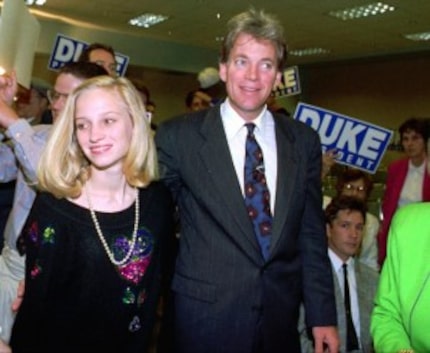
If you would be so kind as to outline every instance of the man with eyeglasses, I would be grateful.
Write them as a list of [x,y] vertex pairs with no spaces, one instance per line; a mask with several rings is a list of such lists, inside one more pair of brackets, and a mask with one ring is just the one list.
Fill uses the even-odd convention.
[[[0,127],[5,128],[5,134],[10,140],[10,144],[0,143],[0,182],[5,182],[16,179],[15,195],[12,210],[9,215],[4,234],[5,242],[0,259],[0,339],[8,342],[15,314],[11,310],[12,301],[16,298],[18,284],[24,277],[24,269],[25,259],[17,251],[17,240],[33,203],[36,193],[34,186],[37,182],[36,173],[38,161],[52,125],[40,125],[32,126],[24,119],[20,119],[17,114],[11,107],[17,86],[15,74],[0,76]],[[51,102],[54,123],[64,108],[67,97],[80,83],[89,78],[108,74],[103,67],[93,63],[83,62],[80,63],[69,63],[61,68],[57,77],[54,88],[49,94]]]

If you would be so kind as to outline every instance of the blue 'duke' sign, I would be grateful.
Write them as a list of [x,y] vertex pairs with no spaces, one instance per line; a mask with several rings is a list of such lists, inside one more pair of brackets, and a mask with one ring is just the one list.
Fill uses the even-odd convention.
[[[81,53],[89,44],[85,42],[72,38],[66,36],[61,34],[57,34],[57,35],[48,65],[48,68],[52,70],[57,70],[66,63],[73,61],[77,61]],[[119,53],[115,51],[115,57],[117,65],[116,69],[118,76],[124,76],[129,62],[129,57]]]
[[310,126],[317,131],[320,137],[323,148],[323,152],[328,150],[335,149],[338,151],[336,159],[339,163],[357,168],[371,173],[375,173],[383,156],[392,136],[392,131],[351,117],[318,107],[303,103],[299,103],[295,111],[294,119],[301,121]]

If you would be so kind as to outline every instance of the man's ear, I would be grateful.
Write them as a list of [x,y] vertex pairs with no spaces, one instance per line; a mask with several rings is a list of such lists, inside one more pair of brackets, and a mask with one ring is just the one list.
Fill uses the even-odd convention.
[[331,237],[331,227],[329,223],[326,223],[326,235],[328,239]]
[[227,78],[227,64],[225,63],[219,63],[219,75],[221,80],[225,83]]
[[273,85],[272,90],[275,90],[277,86],[281,83],[282,74],[283,73],[278,71],[276,75],[275,81]]

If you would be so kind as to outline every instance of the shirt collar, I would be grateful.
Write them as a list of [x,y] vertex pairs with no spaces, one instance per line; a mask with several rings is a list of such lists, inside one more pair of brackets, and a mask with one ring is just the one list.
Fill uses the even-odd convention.
[[[223,123],[225,127],[227,138],[229,140],[239,133],[239,132],[247,122],[235,111],[231,105],[229,98],[227,98],[221,105],[221,115]],[[267,109],[266,104],[259,115],[252,121],[256,126],[256,131],[260,131],[264,133],[264,130],[267,128],[272,117],[270,113]]]
[[413,164],[410,159],[409,162],[409,170],[413,172],[419,173],[420,174],[424,174],[424,170],[427,163],[426,164],[427,160],[426,158],[423,163],[419,166],[418,167],[413,165]]
[[[339,272],[341,270],[344,263],[344,261],[339,258],[338,255],[336,255],[334,251],[329,248],[328,249],[328,254],[331,261],[332,265],[335,270],[335,272]],[[354,266],[354,259],[353,257],[349,257],[349,258],[346,262],[346,263],[348,267],[349,268]]]

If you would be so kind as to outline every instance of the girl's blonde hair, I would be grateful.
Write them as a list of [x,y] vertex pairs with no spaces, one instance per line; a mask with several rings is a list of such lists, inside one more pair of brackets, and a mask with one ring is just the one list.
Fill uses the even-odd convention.
[[127,181],[131,186],[142,187],[147,186],[151,181],[158,178],[158,167],[155,146],[144,106],[138,93],[130,81],[124,77],[114,78],[107,76],[99,76],[85,81],[79,85],[69,97],[63,111],[56,122],[41,157],[38,169],[38,189],[52,193],[58,197],[76,197],[80,195],[84,184],[90,177],[90,165],[77,142],[75,125],[76,101],[80,95],[94,89],[99,89],[116,91],[123,100],[133,124],[133,131],[128,152],[124,160],[123,171]]

